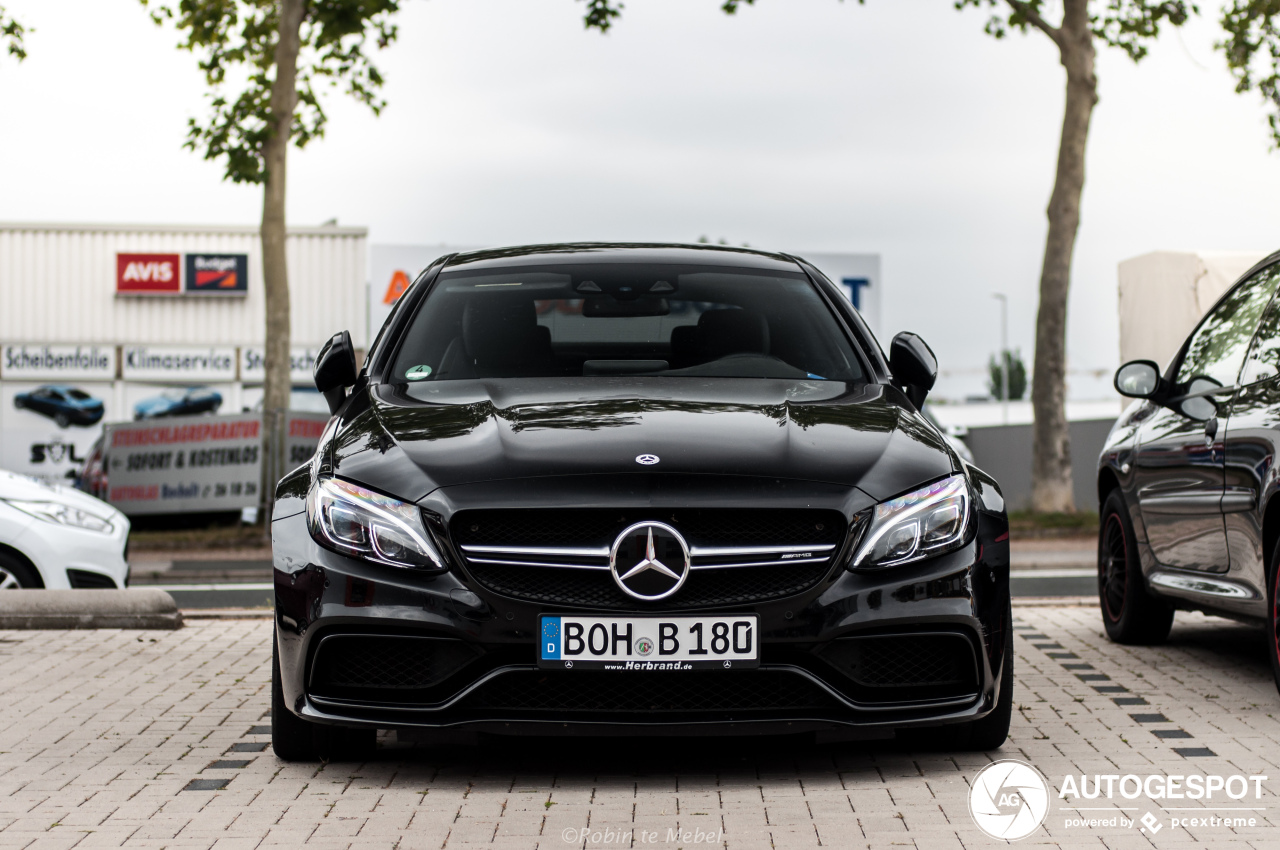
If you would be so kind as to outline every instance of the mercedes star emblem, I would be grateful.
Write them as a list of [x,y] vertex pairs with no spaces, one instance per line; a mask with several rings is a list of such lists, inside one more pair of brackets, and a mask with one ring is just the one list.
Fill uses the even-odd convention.
[[658,463],[660,459],[657,455],[651,454],[642,454],[635,457],[636,462],[643,465],[653,465]]
[[618,536],[610,550],[609,563],[611,572],[617,585],[631,597],[648,601],[664,599],[675,593],[687,579],[690,567],[690,552],[686,542],[675,528],[653,520],[632,524]]

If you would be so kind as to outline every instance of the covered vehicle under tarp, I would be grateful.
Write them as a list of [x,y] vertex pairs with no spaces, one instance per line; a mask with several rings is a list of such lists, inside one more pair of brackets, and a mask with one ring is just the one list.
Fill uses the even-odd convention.
[[1255,264],[1266,256],[1266,252],[1193,252],[1157,251],[1126,260],[1119,264],[1119,317],[1120,359],[1122,363],[1138,359],[1154,360],[1164,369],[1200,319],[1227,289]]

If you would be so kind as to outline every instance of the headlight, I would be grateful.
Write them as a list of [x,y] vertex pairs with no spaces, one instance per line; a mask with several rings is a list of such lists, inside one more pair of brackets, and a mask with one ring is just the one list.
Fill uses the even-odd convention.
[[445,563],[426,532],[419,509],[415,506],[338,479],[328,478],[317,481],[308,495],[307,508],[309,528],[313,537],[318,543],[339,553],[398,567],[444,569]]
[[906,563],[937,555],[960,547],[966,540],[970,522],[970,490],[963,476],[956,475],[877,505],[862,543],[851,564],[852,568],[887,567]]
[[105,533],[111,533],[114,527],[109,520],[64,503],[48,501],[33,501],[8,499],[3,501],[7,504],[34,517],[54,524]]

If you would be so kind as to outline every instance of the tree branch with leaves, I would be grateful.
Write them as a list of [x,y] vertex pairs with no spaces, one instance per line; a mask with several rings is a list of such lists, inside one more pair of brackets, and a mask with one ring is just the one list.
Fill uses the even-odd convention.
[[183,35],[180,47],[194,53],[209,89],[209,112],[203,120],[189,119],[186,147],[224,165],[225,180],[264,185],[261,233],[266,314],[264,399],[263,404],[266,443],[263,498],[269,509],[274,482],[283,474],[283,424],[290,393],[290,293],[285,249],[287,152],[291,145],[301,148],[324,134],[327,118],[320,95],[324,87],[339,89],[379,114],[386,104],[378,95],[384,79],[370,58],[371,48],[386,48],[396,39],[397,29],[392,20],[400,0],[141,0],[158,25],[171,24]]
[[24,60],[27,55],[24,40],[24,36],[27,31],[25,27],[8,13],[3,5],[0,5],[0,42],[4,43],[6,52],[18,61]]

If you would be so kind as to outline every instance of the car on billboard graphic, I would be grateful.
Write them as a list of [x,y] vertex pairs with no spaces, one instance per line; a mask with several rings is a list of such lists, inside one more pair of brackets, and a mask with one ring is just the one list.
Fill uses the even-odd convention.
[[96,425],[104,416],[104,403],[78,388],[65,385],[43,385],[30,392],[15,394],[14,404],[17,409],[26,409],[51,419],[62,429],[73,425],[86,427]]
[[204,413],[216,413],[223,402],[221,394],[207,387],[170,388],[156,396],[141,400],[134,405],[134,419],[139,420]]
[[186,254],[186,293],[243,294],[247,292],[247,254]]

